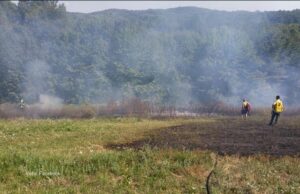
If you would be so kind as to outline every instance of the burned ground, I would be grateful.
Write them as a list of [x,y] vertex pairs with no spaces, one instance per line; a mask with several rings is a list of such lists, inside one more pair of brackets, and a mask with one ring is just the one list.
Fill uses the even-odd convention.
[[266,154],[276,156],[283,156],[287,155],[292,156],[299,156],[300,152],[300,124],[297,117],[286,117],[280,118],[279,124],[272,126],[267,126],[268,118],[258,117],[250,118],[246,121],[236,117],[228,117],[224,118],[220,118],[212,119],[212,122],[194,123],[167,128],[157,130],[147,137],[135,141],[122,144],[112,144],[105,146],[112,149],[127,149],[125,148],[141,149],[145,146],[149,146],[155,148],[168,148],[192,150],[210,150],[222,155],[225,154],[249,155],[258,154]]

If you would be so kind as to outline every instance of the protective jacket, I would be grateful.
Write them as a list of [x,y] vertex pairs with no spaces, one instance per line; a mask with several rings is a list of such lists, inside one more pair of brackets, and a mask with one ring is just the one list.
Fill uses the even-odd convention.
[[279,99],[277,99],[273,104],[272,106],[274,111],[277,113],[279,113],[283,112],[284,108],[283,102]]
[[242,110],[250,110],[250,106],[249,102],[245,101],[242,103]]

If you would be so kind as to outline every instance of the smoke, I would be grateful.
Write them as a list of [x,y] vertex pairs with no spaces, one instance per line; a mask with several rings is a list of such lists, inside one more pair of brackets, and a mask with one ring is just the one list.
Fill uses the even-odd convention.
[[39,100],[41,94],[47,93],[47,90],[50,88],[48,84],[49,78],[50,76],[51,78],[50,70],[50,66],[45,62],[41,60],[33,60],[29,62],[28,62],[25,67],[25,80],[21,85],[22,90],[23,88],[23,96],[24,100],[31,103],[35,102]]
[[[21,94],[26,103],[37,103],[46,108],[59,108],[63,103],[106,103],[111,100],[118,101],[134,97],[164,105],[185,106],[192,104],[204,104],[219,101],[233,105],[239,105],[244,97],[254,106],[264,106],[269,107],[276,95],[280,95],[287,104],[292,105],[297,104],[300,86],[298,77],[300,72],[298,67],[287,66],[290,56],[267,56],[268,51],[260,48],[263,33],[259,33],[271,26],[261,13],[221,12],[195,8],[179,8],[170,10],[124,11],[114,10],[91,14],[70,15],[71,20],[64,20],[53,22],[37,18],[33,24],[21,26],[19,34],[15,31],[13,44],[8,40],[1,50],[12,45],[16,45],[18,53],[25,53],[20,63],[24,72],[23,81],[20,85]],[[1,40],[10,37],[10,33],[3,31],[0,36]],[[276,28],[265,34],[270,35],[278,33]],[[24,39],[20,38],[22,34],[26,35]],[[10,55],[9,60],[13,65],[12,59]],[[274,49],[279,45],[275,44]]]
[[51,94],[51,90],[49,90],[51,84],[50,79],[53,75],[54,76],[51,72],[51,66],[44,61],[42,60],[34,60],[27,63],[26,68],[26,79],[22,86],[24,90],[23,95],[23,97],[26,103],[32,103],[39,107],[39,108],[44,109],[58,110],[62,108],[63,104],[63,99],[62,99]]
[[[198,69],[199,75],[206,81],[204,82],[198,81],[198,86],[209,94],[211,99],[234,105],[239,105],[242,99],[245,98],[251,102],[254,106],[260,106],[269,107],[277,94],[283,97],[288,96],[286,88],[290,88],[285,79],[279,79],[284,75],[291,75],[291,71],[283,71],[284,68],[275,66],[272,60],[266,63],[257,57],[259,55],[264,57],[262,53],[257,54],[257,49],[254,44],[260,37],[247,33],[247,29],[239,29],[228,26],[218,26],[213,28],[207,33],[209,48],[207,51],[207,55],[201,60],[194,69]],[[299,69],[293,69],[299,72]],[[196,98],[196,100],[202,100]]]
[[[141,14],[144,20],[151,20],[151,25],[139,21],[138,14],[130,18],[131,25],[135,23],[140,24],[139,28],[130,28],[130,35],[126,36],[129,27],[123,18],[116,19],[121,25],[115,26],[115,30],[111,36],[109,53],[112,58],[106,65],[113,69],[112,74],[101,75],[101,83],[107,82],[98,88],[98,93],[93,94],[89,92],[97,87],[93,80],[97,79],[93,72],[84,72],[85,76],[76,78],[82,80],[86,87],[78,89],[77,93],[81,96],[85,95],[87,100],[106,102],[110,100],[119,101],[127,98],[136,97],[146,100],[166,105],[181,106],[188,106],[191,102],[202,103],[218,101],[233,105],[240,105],[241,99],[246,98],[255,106],[264,106],[269,107],[276,95],[291,96],[287,79],[277,79],[282,73],[292,75],[295,70],[299,73],[299,69],[287,70],[284,73],[280,67],[284,61],[279,61],[276,65],[274,61],[263,61],[264,53],[258,53],[256,42],[261,38],[259,34],[253,34],[249,29],[266,24],[262,17],[258,17],[253,14],[245,15],[244,18],[239,18],[237,13],[219,12],[212,14],[204,11],[200,13],[198,9],[192,9],[192,13],[188,13],[189,8],[167,10],[168,14],[161,12],[150,12],[150,16]],[[29,79],[26,86],[30,95],[49,94],[47,80],[51,76],[49,66],[44,61],[35,61],[29,64],[27,75]],[[148,82],[140,83],[139,77],[154,77]],[[212,17],[210,22],[205,21],[201,16]],[[223,15],[227,15],[228,19],[222,19]],[[293,75],[289,82],[296,79]],[[250,20],[255,17],[255,22]],[[200,90],[205,92],[199,94]],[[239,25],[234,25],[235,21]],[[92,35],[98,40],[96,35]],[[289,104],[293,103],[290,99]]]
[[48,109],[52,109],[57,110],[62,108],[63,104],[63,100],[57,97],[53,96],[45,95],[46,94],[41,94],[39,97],[39,101],[38,105],[40,108],[48,110]]
[[[276,95],[280,95],[291,106],[294,102],[291,90],[293,81],[297,80],[295,76],[281,79],[282,75],[291,75],[299,73],[299,69],[290,70],[283,68],[284,61],[275,62],[274,59],[265,60],[267,54],[259,53],[257,45],[261,39],[261,35],[254,30],[259,27],[268,25],[261,15],[247,12],[243,15],[239,13],[217,12],[211,14],[206,10],[181,8],[166,10],[166,15],[159,11],[149,11],[144,15],[139,15],[145,20],[151,19],[152,25],[134,29],[129,37],[119,40],[118,45],[125,45],[126,52],[118,56],[118,60],[126,66],[132,67],[133,69],[146,75],[154,75],[154,81],[144,86],[130,85],[127,95],[131,96],[137,95],[135,88],[145,88],[144,92],[139,92],[138,96],[144,99],[150,96],[150,100],[156,100],[165,104],[181,106],[186,106],[190,103],[204,103],[218,101],[233,105],[239,105],[242,99],[246,98],[255,106],[269,107]],[[154,90],[155,86],[160,86],[161,90]],[[212,18],[209,22],[204,18]],[[134,22],[138,18],[131,18]],[[160,97],[155,98],[159,92]]]

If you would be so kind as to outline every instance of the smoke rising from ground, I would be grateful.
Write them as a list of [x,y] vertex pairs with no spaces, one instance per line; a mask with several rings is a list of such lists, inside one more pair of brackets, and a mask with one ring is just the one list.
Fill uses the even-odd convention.
[[50,110],[52,109],[57,110],[62,108],[63,104],[63,100],[57,97],[41,94],[39,97],[39,103],[37,105],[42,109]]
[[22,84],[22,88],[24,92],[23,95],[24,99],[28,102],[34,102],[41,99],[41,95],[45,93],[49,87],[47,85],[47,81],[49,77],[50,75],[51,77],[50,67],[45,61],[39,60],[33,60],[26,64],[25,71],[26,69],[25,77],[26,75],[25,80]]
[[[66,18],[55,20],[36,18],[26,24],[13,23],[20,31],[14,32],[11,26],[0,37],[6,47],[10,45],[4,36],[14,36],[14,45],[25,53],[17,62],[7,59],[17,64],[23,73],[20,77],[20,95],[28,103],[39,103],[46,107],[59,107],[62,103],[67,104],[95,103],[102,104],[112,101],[120,101],[132,98],[136,98],[161,105],[184,107],[197,104],[203,105],[219,102],[239,106],[243,98],[249,100],[254,107],[262,106],[269,107],[276,95],[280,95],[286,104],[290,106],[297,104],[300,86],[298,76],[300,72],[297,54],[297,27],[290,24],[272,22],[264,13],[232,12],[224,12],[193,8],[176,8],[178,9],[138,11],[111,10],[90,14],[68,14]],[[290,43],[293,50],[285,49]]]

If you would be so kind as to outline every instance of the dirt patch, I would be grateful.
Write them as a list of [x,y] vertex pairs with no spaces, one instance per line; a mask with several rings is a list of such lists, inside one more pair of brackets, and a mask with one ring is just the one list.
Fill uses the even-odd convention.
[[202,123],[185,125],[167,128],[159,130],[147,138],[123,144],[111,144],[106,146],[107,148],[114,149],[124,149],[129,148],[140,149],[146,145],[151,147],[196,150],[211,150],[221,155],[230,154],[246,155],[261,154],[265,154],[281,156],[286,155],[299,156],[300,152],[300,126],[299,128],[295,125],[289,125],[287,120],[286,121],[274,126],[268,126],[266,120],[250,120],[244,121],[238,118],[228,118],[226,119],[220,119],[215,122]]

